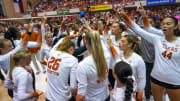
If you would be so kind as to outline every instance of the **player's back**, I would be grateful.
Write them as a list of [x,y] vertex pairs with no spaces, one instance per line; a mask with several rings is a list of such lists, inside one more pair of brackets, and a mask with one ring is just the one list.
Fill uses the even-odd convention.
[[70,74],[71,70],[76,63],[77,65],[77,59],[71,55],[70,54],[58,51],[55,51],[50,53],[50,56],[48,60],[47,77],[47,84],[46,97],[51,101],[56,101],[56,100],[60,101],[64,101],[68,100],[71,96],[71,92],[70,85],[68,83],[69,77],[70,79]]

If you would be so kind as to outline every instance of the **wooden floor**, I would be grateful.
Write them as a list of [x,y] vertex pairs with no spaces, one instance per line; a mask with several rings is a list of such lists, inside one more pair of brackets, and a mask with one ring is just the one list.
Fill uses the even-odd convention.
[[[0,101],[12,101],[12,100],[9,96],[6,88],[4,88],[4,85],[0,79]],[[45,94],[44,94],[40,96],[38,100],[39,101],[45,101]]]

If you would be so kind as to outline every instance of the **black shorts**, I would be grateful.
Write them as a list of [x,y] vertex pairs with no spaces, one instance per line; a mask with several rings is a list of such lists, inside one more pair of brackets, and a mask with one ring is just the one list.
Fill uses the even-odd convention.
[[168,89],[180,89],[180,85],[174,85],[166,83],[163,82],[156,79],[151,76],[151,82],[155,83],[156,84],[164,87]]

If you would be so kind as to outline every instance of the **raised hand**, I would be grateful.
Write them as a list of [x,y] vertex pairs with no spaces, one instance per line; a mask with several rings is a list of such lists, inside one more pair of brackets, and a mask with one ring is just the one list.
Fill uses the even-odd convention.
[[147,15],[146,14],[144,9],[141,3],[139,4],[141,5],[137,6],[137,10],[136,11],[138,12],[143,16]]

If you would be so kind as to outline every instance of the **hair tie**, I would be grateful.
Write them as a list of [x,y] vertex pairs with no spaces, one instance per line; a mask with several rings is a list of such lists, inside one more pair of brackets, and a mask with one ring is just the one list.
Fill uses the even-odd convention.
[[133,79],[133,76],[129,76],[127,77],[123,77],[129,79]]
[[16,55],[16,53],[13,53],[13,55]]

